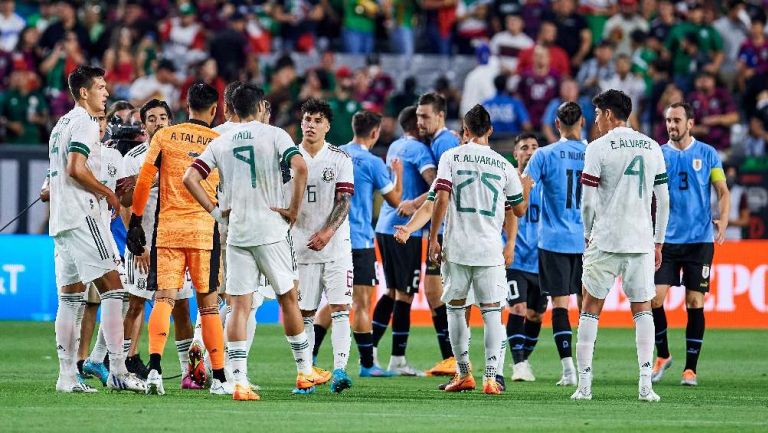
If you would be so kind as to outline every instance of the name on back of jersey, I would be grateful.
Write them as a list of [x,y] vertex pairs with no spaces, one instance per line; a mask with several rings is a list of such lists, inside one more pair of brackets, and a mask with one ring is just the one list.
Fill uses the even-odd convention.
[[456,154],[454,157],[454,162],[458,162],[473,163],[482,164],[492,166],[502,169],[506,169],[506,162],[491,156],[472,154],[466,154],[460,155]]
[[619,138],[618,141],[614,140],[610,140],[611,149],[615,150],[619,150],[622,148],[641,148],[645,149],[650,150],[652,149],[650,141],[641,139],[629,139]]

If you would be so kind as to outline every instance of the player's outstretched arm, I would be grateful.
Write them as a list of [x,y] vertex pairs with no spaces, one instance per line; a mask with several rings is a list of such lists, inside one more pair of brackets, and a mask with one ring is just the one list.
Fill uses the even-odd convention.
[[396,231],[394,236],[397,241],[401,243],[406,243],[412,233],[423,228],[431,219],[434,207],[434,200],[426,199],[405,225],[398,225],[394,227]]
[[116,213],[120,207],[120,202],[116,195],[107,186],[103,184],[95,177],[93,173],[87,165],[87,157],[81,153],[77,152],[69,152],[67,166],[67,174],[80,184],[83,187],[90,192],[100,197],[106,197],[108,203],[113,212],[113,218],[117,215]]
[[296,221],[304,195],[306,187],[308,171],[306,163],[301,155],[298,153],[291,157],[290,164],[293,175],[293,188],[291,202],[288,209],[278,208],[272,208],[272,210],[281,214],[286,221],[292,226]]
[[[441,227],[443,221],[446,213],[450,197],[450,185],[446,187],[441,184],[441,180],[438,180],[435,202],[431,221],[432,227]],[[431,230],[429,238],[429,258],[434,264],[439,264],[441,260],[441,247],[438,241],[438,230]]]

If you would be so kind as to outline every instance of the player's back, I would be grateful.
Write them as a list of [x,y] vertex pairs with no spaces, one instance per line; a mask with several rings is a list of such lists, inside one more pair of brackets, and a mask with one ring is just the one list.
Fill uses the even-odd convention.
[[[209,249],[213,248],[214,221],[212,216],[201,207],[184,186],[182,178],[186,170],[218,134],[201,122],[195,120],[160,129],[153,137],[145,163],[154,163],[159,169],[159,212],[156,224],[156,245],[160,247]],[[211,200],[215,201],[216,189],[218,185],[218,172],[213,172],[202,185]]]
[[[272,207],[283,208],[285,202],[280,160],[288,161],[299,152],[288,134],[279,128],[256,121],[251,121],[229,131],[212,142],[210,151],[213,155],[225,189],[224,194],[231,198],[228,231],[228,244],[243,247],[251,247],[278,242],[285,239],[289,225]],[[212,171],[205,166],[206,173]],[[202,156],[198,161],[205,160]]]
[[562,139],[559,141],[538,149],[531,158],[525,171],[535,183],[542,183],[542,202],[539,244],[539,248],[558,253],[577,254],[584,252],[583,224],[580,210],[582,190],[579,180],[584,166],[584,156],[586,149],[586,143],[582,141]]
[[585,186],[597,188],[594,223],[590,242],[594,242],[601,251],[620,253],[647,253],[653,250],[653,229],[651,213],[651,203],[654,185],[667,182],[663,156],[659,144],[643,134],[626,127],[620,127],[612,130],[588,146],[582,182]]
[[501,232],[505,216],[505,205],[508,200],[512,205],[522,200],[522,194],[507,197],[505,193],[509,193],[509,184],[516,184],[515,190],[522,192],[518,175],[510,163],[487,145],[480,145],[471,142],[445,152],[440,162],[436,190],[447,189],[452,191],[453,196],[449,203],[444,238],[444,254],[447,261],[468,266],[494,266],[503,265]]
[[[422,171],[436,167],[436,163],[429,148],[424,144],[411,136],[404,136],[391,144],[387,153],[387,164],[391,165],[392,159],[399,159],[403,164],[402,185],[402,200],[413,200],[428,191],[429,187],[422,175]],[[376,226],[376,232],[393,235],[395,226],[407,223],[409,217],[397,215],[396,208],[384,201],[381,208]],[[412,234],[412,236],[421,236],[421,230]]]
[[711,180],[722,174],[722,164],[716,150],[709,145],[694,139],[687,149],[678,149],[669,143],[661,146],[668,172],[672,174],[669,179],[670,211],[665,243],[708,243],[713,242],[714,234],[710,201]]

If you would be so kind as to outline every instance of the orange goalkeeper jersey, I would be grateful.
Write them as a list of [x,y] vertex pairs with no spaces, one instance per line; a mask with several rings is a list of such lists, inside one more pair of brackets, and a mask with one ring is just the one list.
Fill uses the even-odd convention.
[[[219,135],[202,122],[194,119],[184,123],[160,129],[153,137],[135,187],[132,210],[135,215],[142,215],[148,199],[150,189],[155,173],[159,172],[159,211],[156,221],[156,237],[155,246],[169,248],[188,248],[209,250],[213,249],[213,243],[215,220],[194,198],[185,187],[182,179],[186,170],[203,151],[210,142]],[[216,202],[216,191],[219,181],[218,171],[214,171],[202,184],[212,201]]]

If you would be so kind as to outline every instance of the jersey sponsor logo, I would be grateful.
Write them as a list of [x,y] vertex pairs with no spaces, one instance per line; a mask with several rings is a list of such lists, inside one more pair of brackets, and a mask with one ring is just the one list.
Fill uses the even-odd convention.
[[692,166],[695,171],[700,171],[703,165],[703,164],[702,160],[697,158],[692,161]]
[[192,157],[193,158],[198,158],[200,155],[200,153],[192,151],[190,151],[189,153],[188,151],[188,156]]
[[335,173],[332,167],[329,167],[325,168],[322,174],[322,179],[327,183],[329,183],[334,180],[335,176]]

